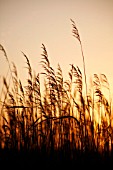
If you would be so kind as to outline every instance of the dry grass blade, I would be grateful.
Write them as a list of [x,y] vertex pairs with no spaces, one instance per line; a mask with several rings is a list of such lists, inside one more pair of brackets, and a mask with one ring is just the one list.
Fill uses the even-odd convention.
[[4,55],[6,58],[6,59],[8,62],[9,64],[9,62],[6,51],[5,51],[4,47],[0,44],[0,50],[3,51]]
[[27,56],[23,51],[22,53],[26,59],[28,67],[28,73],[29,73],[31,80],[32,78],[32,70],[29,60]]
[[74,21],[71,19],[70,19],[72,23],[73,28],[72,32],[74,37],[78,39],[79,41],[80,42],[81,42],[79,33]]
[[72,31],[74,35],[74,37],[76,37],[79,41],[80,43],[82,56],[83,62],[84,75],[85,79],[86,93],[86,103],[87,101],[87,85],[86,72],[85,63],[85,59],[83,51],[82,42],[81,42],[79,33],[74,21],[71,19],[72,24],[73,28]]

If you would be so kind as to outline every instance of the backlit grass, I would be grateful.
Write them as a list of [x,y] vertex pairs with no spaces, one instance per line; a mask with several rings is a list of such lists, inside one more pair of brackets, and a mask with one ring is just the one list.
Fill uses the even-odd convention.
[[[95,74],[92,78],[90,83],[86,83],[85,60],[79,33],[74,21],[71,19],[72,27],[72,31],[74,36],[78,41],[81,47],[81,51],[83,60],[83,68],[84,72],[82,73],[79,66],[70,65],[70,69],[68,73],[68,80],[65,80],[63,76],[62,70],[59,63],[56,71],[51,65],[46,47],[42,43],[42,57],[40,63],[44,71],[40,73],[34,73],[31,65],[29,59],[23,51],[22,54],[25,58],[26,62],[26,68],[29,75],[26,77],[27,83],[24,87],[22,82],[19,78],[17,69],[15,63],[10,63],[10,61],[3,46],[0,44],[0,49],[6,59],[9,67],[8,73],[9,74],[3,77],[3,83],[1,84],[0,109],[0,142],[1,154],[4,150],[8,152],[12,151],[20,153],[24,151],[28,153],[34,152],[39,154],[38,160],[43,159],[49,160],[49,158],[57,161],[62,160],[77,160],[82,159],[86,161],[86,158],[90,159],[90,155],[100,154],[104,158],[107,153],[107,156],[111,156],[113,151],[113,122],[112,118],[113,114],[112,105],[112,98],[108,81],[106,75],[102,74],[99,75]],[[42,75],[44,79],[44,88],[42,92],[41,85],[40,78]],[[105,90],[107,95],[104,94]]]

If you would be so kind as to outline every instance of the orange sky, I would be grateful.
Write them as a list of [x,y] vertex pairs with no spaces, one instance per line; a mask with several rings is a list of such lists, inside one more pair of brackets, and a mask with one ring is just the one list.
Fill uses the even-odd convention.
[[[102,73],[106,75],[112,88],[113,86],[113,0],[48,0],[0,0],[0,44],[2,44],[6,50],[10,61],[12,61],[16,64],[18,71],[20,79],[24,81],[26,78],[25,59],[20,51],[23,51],[29,58],[30,62],[32,66],[35,71],[40,72],[40,68],[39,63],[41,60],[41,55],[42,51],[41,47],[43,42],[47,49],[50,61],[53,68],[56,69],[59,62],[62,69],[64,77],[66,77],[70,68],[69,65],[70,64],[78,65],[82,72],[83,70],[83,66],[82,59],[79,42],[72,36],[72,28],[70,18],[74,20],[79,31],[83,47],[85,59],[86,67],[86,71],[87,77],[91,76],[95,73]],[[0,51],[0,76],[1,76],[7,73],[7,62]]]

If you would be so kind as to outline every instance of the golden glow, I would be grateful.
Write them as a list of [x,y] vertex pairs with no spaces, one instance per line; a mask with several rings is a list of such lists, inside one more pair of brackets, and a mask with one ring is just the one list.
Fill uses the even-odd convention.
[[[90,116],[85,109],[85,114],[87,115],[87,121],[93,121],[94,125],[94,137],[97,145],[103,148],[105,140],[102,133],[98,132],[102,129],[102,125],[109,127],[110,123],[110,119],[109,111],[107,112],[110,108],[106,108],[107,103],[104,103],[106,98],[109,103],[109,106],[111,101],[111,112],[113,113],[112,103],[113,89],[113,18],[113,4],[112,0],[104,1],[106,0],[97,0],[93,1],[87,0],[59,0],[55,1],[47,0],[46,1],[42,0],[21,0],[17,1],[13,0],[0,0],[0,42],[4,47],[11,63],[12,61],[16,64],[19,78],[25,85],[27,81],[27,76],[26,66],[26,62],[21,52],[22,51],[27,55],[30,61],[33,71],[41,73],[42,69],[40,65],[42,49],[41,48],[43,42],[47,48],[49,59],[51,64],[53,68],[57,68],[57,64],[59,63],[63,72],[63,76],[66,81],[69,78],[68,73],[70,69],[70,64],[74,64],[74,65],[79,67],[83,74],[83,67],[81,51],[80,45],[77,39],[72,36],[72,28],[70,18],[74,20],[78,29],[82,42],[85,59],[86,73],[87,77],[88,87],[90,86],[89,81],[91,76],[93,80],[93,74],[102,75],[100,74],[105,74],[108,79],[110,91],[101,86],[101,88],[106,97],[105,99],[103,96],[101,103],[97,102],[98,97],[92,96],[94,95],[93,86],[91,86],[90,98],[91,98],[91,105]],[[81,100],[77,98],[78,102],[76,108],[74,101],[77,96],[78,98],[78,92],[72,91],[75,92],[68,96],[70,100],[70,107],[65,103],[62,104],[62,109],[66,109],[66,113],[69,111],[72,117],[73,115],[79,120],[80,118],[80,113],[84,113],[84,109],[81,105]],[[2,81],[2,76],[9,76],[8,68],[9,70],[8,64],[4,56],[2,51],[0,51],[0,85]],[[58,147],[59,133],[59,127],[55,125],[59,122],[57,118],[52,125],[56,135],[55,142],[56,147]],[[72,142],[72,134],[75,133],[76,137],[79,132],[76,130],[74,132],[72,128],[70,135],[70,139]],[[72,120],[71,124],[75,125],[78,129],[78,124]],[[88,125],[86,128],[90,136],[91,132]],[[78,147],[81,147],[81,141],[79,144],[79,136],[77,143]],[[41,88],[43,85],[43,77],[41,77]],[[111,115],[111,125],[113,128],[113,119]],[[98,137],[99,133],[100,133],[100,142],[98,145]],[[65,124],[68,126],[68,119],[66,119]],[[60,126],[61,133],[64,127]],[[56,111],[58,117],[59,110]],[[82,108],[80,111],[77,106]],[[63,143],[65,134],[63,134]],[[18,135],[20,133],[17,128]],[[50,111],[46,110],[47,114]],[[1,86],[0,88],[2,93]],[[43,125],[44,127],[47,125]],[[69,127],[65,128],[69,129]],[[84,128],[83,133],[84,135]]]

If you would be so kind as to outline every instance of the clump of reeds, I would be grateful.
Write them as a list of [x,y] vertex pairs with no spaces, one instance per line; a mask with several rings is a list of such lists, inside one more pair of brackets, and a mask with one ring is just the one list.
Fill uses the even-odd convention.
[[[46,47],[42,43],[42,55],[41,63],[43,70],[43,72],[37,74],[33,72],[28,56],[22,52],[22,53],[25,58],[27,71],[28,71],[27,83],[24,87],[18,76],[18,72],[15,64],[13,63],[11,65],[5,50],[1,44],[0,49],[3,53],[8,63],[9,68],[8,72],[11,78],[7,80],[7,76],[3,78],[3,82],[1,94],[0,109],[0,148],[6,149],[26,150],[30,151],[32,150],[36,150],[41,153],[54,156],[57,160],[61,154],[65,158],[73,159],[85,152],[88,153],[93,152],[106,153],[110,154],[113,149],[113,140],[112,113],[112,107],[109,84],[107,78],[104,74],[99,75],[95,74],[91,82],[91,86],[88,90],[86,79],[85,62],[83,51],[82,44],[79,33],[74,21],[71,20],[73,28],[72,31],[74,36],[80,43],[83,61],[84,75],[78,66],[70,65],[69,76],[69,80],[64,80],[62,70],[59,63],[56,71],[53,69],[50,62]],[[41,90],[40,75],[44,75],[44,88],[43,93]],[[104,94],[104,89],[107,89],[109,95],[108,99]],[[86,85],[85,96],[83,90],[84,82],[85,77],[85,87]]]

